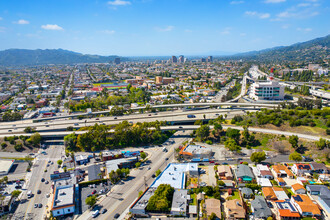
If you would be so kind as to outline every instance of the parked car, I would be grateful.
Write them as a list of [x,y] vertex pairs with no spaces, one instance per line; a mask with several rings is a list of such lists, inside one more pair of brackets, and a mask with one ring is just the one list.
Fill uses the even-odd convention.
[[99,215],[99,210],[96,210],[92,213],[92,217],[95,218]]
[[38,208],[38,204],[36,202],[34,205],[34,208]]
[[119,218],[120,216],[119,212],[118,214],[117,212],[114,216],[115,219]]
[[37,194],[41,194],[41,190],[39,190],[38,189]]
[[96,192],[98,191],[94,190],[92,191],[92,195],[96,194]]
[[42,208],[42,204],[40,202],[38,206],[40,208]]
[[45,184],[49,184],[49,183],[48,179],[46,182],[45,180]]

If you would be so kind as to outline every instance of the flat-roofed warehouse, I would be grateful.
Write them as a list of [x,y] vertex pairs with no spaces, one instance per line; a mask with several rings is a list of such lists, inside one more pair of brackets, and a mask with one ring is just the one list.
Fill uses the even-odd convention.
[[0,159],[0,176],[5,175],[7,175],[12,167],[15,161],[16,160],[4,160]]

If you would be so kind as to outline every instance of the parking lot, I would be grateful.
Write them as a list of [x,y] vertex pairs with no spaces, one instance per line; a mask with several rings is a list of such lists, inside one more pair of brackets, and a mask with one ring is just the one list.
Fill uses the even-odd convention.
[[27,172],[28,163],[24,161],[16,161],[14,163],[7,176],[8,176],[9,181],[19,180],[24,178]]
[[[100,191],[102,190],[108,192],[110,190],[110,186],[108,185],[102,184],[104,186],[101,186],[101,184],[94,184],[92,185],[94,186],[95,185],[95,188],[93,187],[94,188],[88,187],[90,186],[82,187],[80,189],[80,198],[81,198],[80,202],[81,210],[79,210],[79,213],[83,213],[84,212],[89,208],[88,205],[85,204],[85,201],[88,196],[88,195],[92,195],[92,192],[95,190],[96,190],[96,194],[100,195]],[[109,189],[107,190],[105,189]]]

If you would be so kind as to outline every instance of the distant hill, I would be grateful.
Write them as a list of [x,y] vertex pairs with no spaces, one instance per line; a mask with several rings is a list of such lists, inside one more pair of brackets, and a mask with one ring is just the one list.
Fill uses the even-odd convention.
[[19,49],[7,49],[9,50],[0,51],[0,66],[15,66],[32,65],[55,64],[65,64],[88,63],[104,63],[113,61],[117,56],[109,56],[87,55],[83,54],[61,49],[47,49],[43,50],[39,49],[35,50]]
[[330,35],[319,38],[304,42],[294,44],[290,46],[283,46],[257,51],[253,51],[245,53],[237,54],[226,58],[231,58],[247,60],[253,60],[265,62],[272,62],[295,61],[318,61],[321,59],[329,58],[330,52]]

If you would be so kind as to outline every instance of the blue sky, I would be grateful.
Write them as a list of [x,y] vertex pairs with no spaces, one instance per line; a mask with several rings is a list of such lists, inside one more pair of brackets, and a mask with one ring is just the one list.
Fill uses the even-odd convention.
[[110,0],[106,1],[100,0],[0,0],[0,50],[12,48],[37,49],[47,49],[61,48],[90,54],[132,56],[157,55],[215,55],[221,52],[243,52],[290,44],[308,40],[330,34],[330,0],[324,0]]

